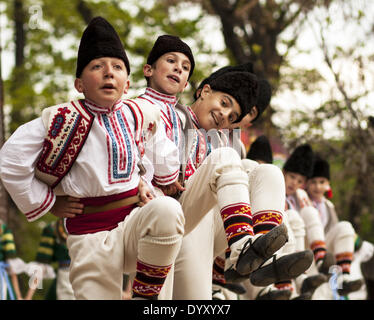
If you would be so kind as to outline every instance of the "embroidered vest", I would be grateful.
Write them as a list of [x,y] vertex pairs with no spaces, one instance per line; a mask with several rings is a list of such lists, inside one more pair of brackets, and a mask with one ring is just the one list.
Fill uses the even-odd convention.
[[[69,172],[85,142],[92,126],[95,116],[85,105],[83,100],[77,100],[43,109],[42,118],[43,122],[48,131],[44,141],[42,150],[37,162],[35,172],[36,177],[53,188],[57,186],[64,176]],[[135,142],[139,149],[140,158],[144,155],[144,144],[157,130],[160,117],[159,113],[155,112],[154,108],[146,103],[138,104],[130,100],[123,101],[129,108],[133,115],[135,122]]]
[[42,118],[43,122],[48,131],[43,143],[43,147],[36,164],[35,174],[38,179],[44,182],[53,188],[57,185],[70,170],[85,142],[90,131],[95,116],[84,106],[84,100],[77,100],[43,109]]

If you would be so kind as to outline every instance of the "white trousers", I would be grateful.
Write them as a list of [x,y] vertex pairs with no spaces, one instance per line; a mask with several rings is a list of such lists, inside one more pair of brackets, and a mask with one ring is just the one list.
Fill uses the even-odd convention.
[[169,197],[160,197],[151,201],[143,207],[136,208],[114,229],[110,231],[103,231],[91,234],[79,235],[68,235],[67,244],[71,258],[70,273],[70,278],[76,299],[84,299],[110,300],[121,299],[122,289],[123,273],[131,273],[136,272],[136,264],[137,260],[157,266],[165,266],[173,264],[180,247],[184,230],[184,218],[180,204],[176,200]]
[[324,229],[319,213],[317,209],[311,206],[306,206],[300,210],[300,215],[304,221],[306,233],[306,239],[307,245],[310,249],[310,246],[313,242],[318,241],[322,241],[326,242],[325,236]]
[[248,194],[228,194],[222,195],[218,200],[217,193],[222,188],[229,186],[243,186],[243,190],[248,189],[248,177],[243,169],[239,155],[231,148],[225,147],[213,150],[196,171],[188,180],[185,186],[186,190],[184,191],[179,199],[185,216],[185,235],[189,234],[201,221],[215,205],[222,203],[235,203],[248,201]]
[[57,300],[75,300],[74,294],[69,278],[69,268],[59,268],[57,272],[57,277],[56,292]]
[[326,240],[327,250],[331,252],[335,255],[342,253],[349,252],[354,252],[355,231],[353,227],[350,222],[346,221],[341,221],[336,224],[327,232],[326,236]]
[[[215,250],[220,253],[227,248],[227,242],[218,204],[217,191],[221,188],[237,184],[245,186],[246,191],[248,187],[248,180],[247,175],[242,166],[240,158],[233,148],[220,148],[213,151],[204,161],[198,169],[186,183],[185,190],[179,200],[186,218],[185,233],[179,253],[175,263],[173,294],[173,300],[189,299],[208,300],[212,298],[212,270]],[[238,194],[227,194],[224,201],[243,202]],[[216,243],[215,236],[218,239]]]

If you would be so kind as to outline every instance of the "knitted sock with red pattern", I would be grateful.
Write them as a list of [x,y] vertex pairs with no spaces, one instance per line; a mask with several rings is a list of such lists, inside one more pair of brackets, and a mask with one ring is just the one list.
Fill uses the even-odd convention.
[[311,250],[313,251],[315,263],[317,264],[324,259],[325,256],[327,251],[326,250],[326,243],[323,241],[314,241],[311,245]]
[[236,203],[227,206],[221,209],[221,216],[223,220],[225,232],[229,247],[234,243],[244,237],[248,235],[253,236],[252,218],[251,213],[251,206],[247,203]]
[[251,210],[249,203],[237,203],[235,204],[229,205],[221,209],[221,216],[223,220],[225,232],[229,247],[225,253],[226,260],[230,257],[231,251],[230,247],[236,242],[246,236],[254,236],[253,232]]
[[260,234],[265,234],[267,233],[275,227],[281,224],[283,220],[283,215],[281,212],[273,210],[263,210],[257,212],[253,214],[253,227],[255,235]]
[[293,287],[292,282],[291,280],[286,280],[284,281],[276,282],[274,285],[276,289],[281,290],[288,290],[293,291]]
[[226,283],[226,281],[224,276],[224,272],[225,260],[220,257],[216,257],[213,264],[213,284],[221,285],[225,285]]
[[171,265],[167,266],[157,266],[146,263],[138,260],[137,262],[136,275],[133,284],[132,288],[133,298],[137,297],[152,300],[157,300],[159,294],[162,288],[168,273],[171,269]]
[[[248,177],[246,173],[242,172],[233,172],[229,175],[221,175],[218,184],[224,184],[225,181],[230,181],[230,184],[228,183],[217,189],[217,198],[221,216],[223,222],[229,249],[225,252],[226,259],[232,254],[231,250],[235,250],[234,255],[234,260],[240,252],[246,240],[253,236],[252,218],[251,209],[249,202],[248,181]],[[233,179],[237,183],[232,184]],[[235,263],[233,260],[231,263]]]
[[336,260],[336,264],[341,267],[343,275],[344,274],[350,274],[351,269],[351,265],[353,258],[353,252],[343,252],[345,253],[340,253],[335,256]]

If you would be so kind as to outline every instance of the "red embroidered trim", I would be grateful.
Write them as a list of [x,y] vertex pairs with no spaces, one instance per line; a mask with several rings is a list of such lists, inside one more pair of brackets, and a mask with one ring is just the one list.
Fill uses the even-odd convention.
[[[58,112],[52,121],[48,136],[44,139],[42,150],[37,162],[36,168],[41,172],[50,176],[53,180],[50,187],[54,188],[63,178],[69,171],[79,154],[86,140],[91,128],[95,116],[85,107],[83,100],[79,100],[79,104],[86,113],[83,115],[73,101],[69,103],[76,110],[70,110],[65,107],[58,108]],[[54,145],[52,141],[58,137],[62,142],[58,145]],[[66,123],[65,113],[71,113],[71,119]]]
[[51,189],[49,188],[45,199],[41,205],[37,208],[29,212],[25,213],[26,218],[29,220],[33,219],[34,218],[42,213],[48,208],[54,198],[54,195]]
[[154,180],[156,183],[161,185],[161,184],[165,185],[172,182],[173,181],[177,178],[179,174],[179,170],[176,171],[176,172],[170,175],[166,176],[158,176],[154,175]]
[[146,94],[153,98],[165,103],[170,103],[175,104],[177,101],[177,97],[164,94],[161,93],[156,91],[151,88],[147,87],[145,91],[145,95]]

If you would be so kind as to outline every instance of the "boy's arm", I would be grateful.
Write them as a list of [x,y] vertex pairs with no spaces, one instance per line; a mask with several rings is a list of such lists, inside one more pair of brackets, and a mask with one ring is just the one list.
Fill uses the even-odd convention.
[[25,214],[29,222],[33,221],[41,217],[51,209],[55,201],[55,194],[49,186],[35,178],[34,170],[37,159],[41,151],[46,132],[41,119],[38,118],[19,127],[3,146],[0,152],[0,176],[4,186],[20,210]]

